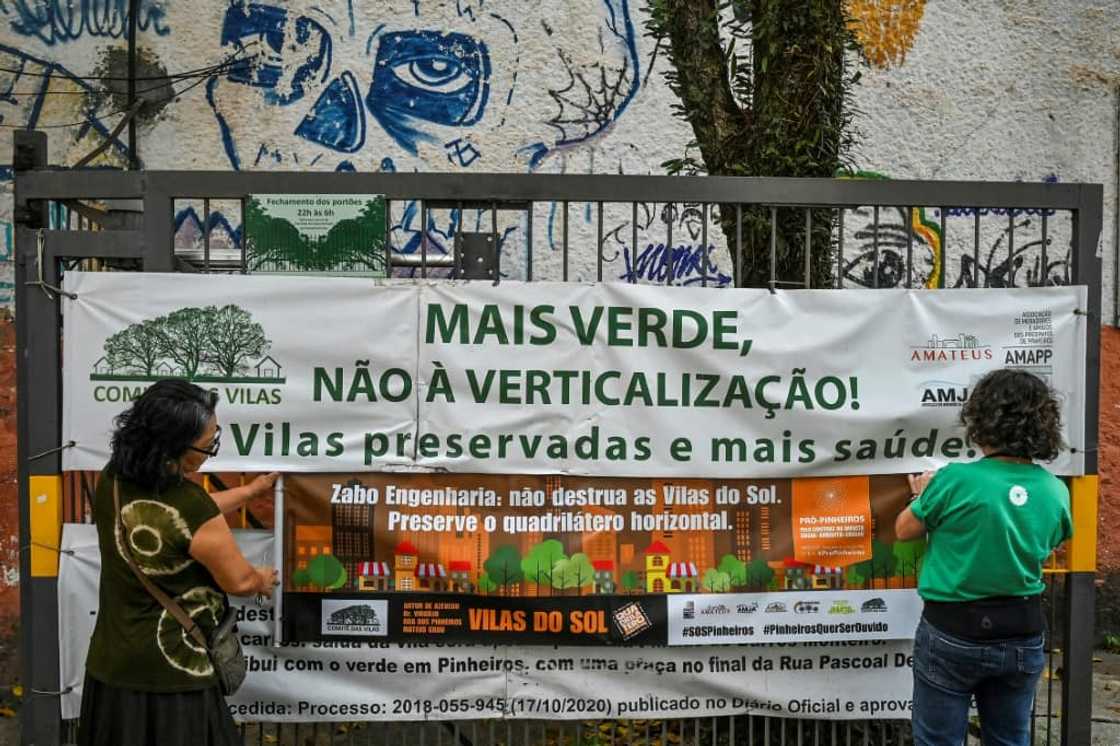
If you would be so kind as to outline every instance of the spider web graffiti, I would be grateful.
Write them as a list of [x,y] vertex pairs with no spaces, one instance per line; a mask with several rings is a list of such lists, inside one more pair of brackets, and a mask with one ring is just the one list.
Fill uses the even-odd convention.
[[633,71],[628,61],[620,67],[605,65],[601,60],[591,64],[575,64],[567,51],[558,50],[558,54],[568,76],[567,86],[560,89],[550,89],[549,94],[559,107],[558,114],[546,123],[559,131],[558,145],[570,144],[586,140],[601,131],[616,118],[625,101],[631,94],[635,81]]

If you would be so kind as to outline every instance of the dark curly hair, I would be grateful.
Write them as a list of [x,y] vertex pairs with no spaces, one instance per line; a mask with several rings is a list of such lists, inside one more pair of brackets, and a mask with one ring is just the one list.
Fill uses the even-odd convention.
[[162,379],[153,384],[130,407],[116,418],[111,443],[110,467],[116,475],[148,490],[159,490],[179,481],[182,476],[169,466],[178,461],[193,443],[201,436],[214,413],[218,399],[217,394],[180,379]]
[[960,416],[970,442],[1004,455],[1047,461],[1054,459],[1064,446],[1061,436],[1061,416],[1058,402],[1049,386],[1040,378],[1028,372],[1014,369],[1001,369],[986,374],[972,388]]

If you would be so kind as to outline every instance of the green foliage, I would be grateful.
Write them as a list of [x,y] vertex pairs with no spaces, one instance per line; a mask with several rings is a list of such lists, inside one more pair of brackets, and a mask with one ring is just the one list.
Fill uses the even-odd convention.
[[[665,77],[679,100],[672,112],[689,123],[695,135],[681,156],[661,164],[671,173],[747,176],[831,177],[845,166],[854,143],[852,121],[857,112],[848,104],[861,71],[846,69],[845,52],[859,49],[846,22],[843,0],[650,0],[647,30],[668,48],[672,66]],[[769,208],[748,208],[743,211],[742,255],[734,257],[743,270],[737,277],[738,286],[763,287],[770,283],[770,233],[775,226],[775,280],[800,281],[804,277],[805,215],[801,210],[779,210],[773,227]],[[832,216],[827,212],[812,213],[809,231],[812,264],[811,281],[814,286],[828,286],[832,275]],[[718,219],[732,253],[736,253],[740,233],[734,210],[720,210]]]
[[490,557],[483,563],[483,568],[490,581],[494,583],[499,587],[513,585],[520,582],[525,578],[521,566],[521,556],[517,548],[511,545],[501,545],[492,550]]
[[727,575],[730,586],[737,587],[747,586],[747,564],[731,554],[727,554],[722,557],[718,566],[718,571]]
[[896,541],[892,547],[892,553],[896,561],[894,573],[901,577],[915,576],[919,572],[921,561],[927,548],[927,543],[924,537],[910,541]]
[[622,589],[629,592],[641,589],[641,580],[638,573],[632,570],[628,570],[621,575],[621,583]]
[[706,590],[712,592],[728,592],[731,588],[731,576],[726,572],[722,572],[714,568],[709,568],[704,574],[702,578],[702,587]]
[[366,204],[357,218],[340,220],[330,228],[326,234],[315,239],[303,235],[287,219],[266,214],[255,200],[249,199],[246,205],[244,224],[247,242],[248,261],[250,270],[271,270],[316,272],[339,271],[361,271],[382,273],[386,267],[384,247],[386,220],[384,201]]
[[159,374],[159,366],[165,363],[173,367],[177,376],[192,380],[214,377],[232,378],[249,373],[251,364],[266,355],[271,345],[259,323],[255,322],[249,312],[232,303],[221,307],[215,306],[180,308],[167,315],[133,324],[107,339],[104,345],[106,359],[113,374],[152,377]]
[[594,578],[594,569],[587,555],[581,553],[577,553],[568,558],[560,559],[553,566],[551,576],[551,586],[559,590],[584,587],[592,585]]
[[308,581],[307,585],[312,585],[323,591],[337,590],[345,585],[347,578],[346,570],[339,560],[332,555],[321,554],[310,561],[306,570]]
[[499,589],[499,585],[489,578],[489,573],[483,572],[480,576],[478,582],[478,588],[481,593],[488,594],[496,591]]
[[293,573],[292,578],[292,582],[297,588],[311,585],[311,578],[306,568]]
[[876,539],[872,543],[872,559],[853,565],[849,568],[849,577],[857,580],[857,584],[862,584],[874,579],[885,579],[894,575],[898,561],[890,546]]
[[769,567],[764,559],[756,558],[746,565],[745,578],[745,585],[754,588],[766,588],[770,586],[775,577],[773,569]]
[[526,579],[530,582],[545,586],[554,585],[552,577],[556,564],[562,560],[568,559],[561,542],[555,539],[546,539],[532,547],[529,552],[521,561],[520,565]]

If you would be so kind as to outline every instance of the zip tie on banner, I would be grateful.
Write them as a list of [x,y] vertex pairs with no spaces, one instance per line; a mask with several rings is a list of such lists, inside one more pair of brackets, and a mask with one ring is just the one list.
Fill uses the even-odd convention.
[[1075,308],[1072,313],[1076,316],[1094,317],[1098,315],[1094,313],[1080,308]]
[[62,445],[28,457],[26,461],[34,461],[39,459],[62,451],[76,446],[76,441],[72,440]]
[[1071,447],[1070,450],[1072,454],[1083,453],[1098,452],[1100,447],[1087,448],[1083,448]]
[[64,549],[57,546],[53,546],[33,541],[26,545],[20,548],[21,552],[27,551],[33,548],[40,548],[55,552],[69,556],[75,556],[76,554],[75,550],[71,549]]
[[47,283],[44,278],[44,258],[45,238],[43,229],[39,228],[37,232],[37,248],[36,255],[38,280],[25,282],[26,286],[35,286],[40,288],[48,298],[53,301],[57,297],[52,292],[65,296],[72,300],[76,300],[79,295],[64,290],[56,286]]
[[63,696],[69,694],[75,690],[75,685],[71,685],[60,691],[54,691],[34,689],[35,688],[30,689],[31,694],[37,696],[51,696],[49,697]]

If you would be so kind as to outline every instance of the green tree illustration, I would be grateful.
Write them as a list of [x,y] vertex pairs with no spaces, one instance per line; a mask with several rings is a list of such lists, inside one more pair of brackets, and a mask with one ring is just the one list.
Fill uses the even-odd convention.
[[746,566],[745,577],[746,585],[752,588],[764,588],[769,587],[774,578],[774,571],[768,565],[764,559],[759,558],[749,562]]
[[287,219],[266,214],[256,200],[249,200],[246,207],[245,220],[250,269],[282,269],[315,272],[361,268],[372,270],[385,269],[384,247],[386,215],[384,202],[380,200],[372,201],[363,207],[358,217],[340,220],[328,230],[327,234],[315,241],[304,235]]
[[632,592],[641,588],[641,580],[637,572],[632,570],[628,570],[621,575],[621,585],[623,589],[628,592]]
[[510,586],[520,582],[525,578],[521,566],[521,557],[517,548],[511,545],[500,545],[493,550],[490,556],[483,564],[483,568],[489,579],[499,587]]
[[259,323],[255,322],[249,312],[233,304],[229,304],[213,311],[206,309],[211,318],[207,326],[209,333],[206,343],[205,360],[210,363],[226,378],[232,378],[248,370],[248,361],[261,358],[267,351],[271,343],[265,336],[263,328]]
[[896,541],[892,546],[892,553],[896,559],[895,574],[900,577],[914,576],[918,574],[921,562],[926,550],[927,543],[924,537],[910,541]]
[[281,265],[294,263],[296,269],[304,269],[301,263],[305,252],[306,241],[296,228],[286,219],[272,217],[264,212],[257,200],[251,199],[246,202],[244,221],[248,264],[251,270],[288,268]]
[[876,539],[872,543],[872,558],[863,562],[852,565],[849,569],[849,574],[855,574],[859,579],[859,585],[866,584],[868,580],[883,579],[893,576],[897,565],[897,560],[890,546]]
[[582,553],[577,553],[568,558],[560,559],[552,566],[551,579],[552,587],[561,590],[586,587],[592,585],[594,578],[594,568],[586,554]]
[[709,568],[704,574],[702,580],[702,585],[705,590],[712,592],[728,592],[731,588],[731,577],[729,573],[713,568]]
[[528,553],[521,561],[521,568],[527,580],[538,585],[547,586],[553,586],[552,578],[554,567],[559,561],[568,559],[561,542],[555,539],[546,539],[533,546]]
[[292,581],[295,587],[300,588],[311,585],[311,579],[307,569],[307,568],[295,571],[292,576]]
[[107,361],[113,371],[138,371],[152,377],[156,366],[163,356],[157,326],[154,321],[149,320],[134,324],[108,338],[104,345]]
[[308,584],[317,587],[323,591],[335,590],[343,587],[347,579],[347,573],[341,562],[332,555],[323,554],[316,557],[310,561],[306,570],[307,574]]
[[495,591],[499,588],[498,584],[491,580],[488,573],[484,572],[479,576],[478,585],[478,590],[485,594],[493,593]]
[[730,554],[725,554],[721,559],[717,569],[719,572],[727,574],[729,584],[734,587],[742,587],[747,585],[747,566],[745,562]]
[[211,306],[206,308],[191,307],[179,309],[155,320],[154,325],[158,337],[161,354],[177,364],[187,379],[196,378],[207,354],[216,307]]

